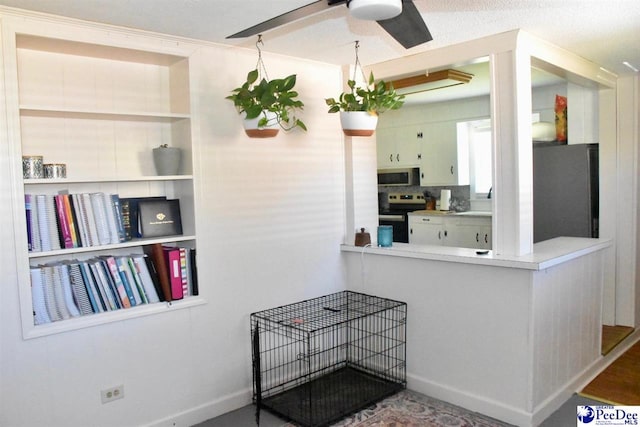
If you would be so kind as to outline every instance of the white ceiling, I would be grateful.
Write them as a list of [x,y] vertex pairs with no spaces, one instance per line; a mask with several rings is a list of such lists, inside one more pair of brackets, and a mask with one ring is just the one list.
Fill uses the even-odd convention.
[[[335,64],[351,64],[354,58],[353,41],[360,40],[360,60],[363,66],[514,29],[521,29],[590,60],[620,75],[634,73],[621,63],[626,60],[640,69],[640,0],[414,0],[435,40],[407,51],[374,22],[357,20],[349,17],[347,8],[343,5],[333,7],[321,13],[264,33],[263,52],[273,52]],[[257,38],[225,40],[226,36],[295,8],[311,3],[313,0],[0,0],[0,4],[8,6],[185,37],[244,47],[253,47]]]

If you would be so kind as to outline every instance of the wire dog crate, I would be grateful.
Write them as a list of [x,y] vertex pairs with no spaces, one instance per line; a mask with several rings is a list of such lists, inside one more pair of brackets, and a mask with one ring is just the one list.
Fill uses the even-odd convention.
[[406,303],[350,291],[344,291],[329,295],[254,313],[250,315],[253,365],[253,398],[258,413],[263,408],[305,427],[325,426],[399,391],[406,388]]

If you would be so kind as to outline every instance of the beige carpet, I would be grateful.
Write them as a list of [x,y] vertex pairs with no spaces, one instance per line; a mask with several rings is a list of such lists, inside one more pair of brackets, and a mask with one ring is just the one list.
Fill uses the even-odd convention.
[[504,427],[510,425],[485,416],[408,390],[404,390],[333,425],[333,427],[441,427],[445,426],[466,427]]

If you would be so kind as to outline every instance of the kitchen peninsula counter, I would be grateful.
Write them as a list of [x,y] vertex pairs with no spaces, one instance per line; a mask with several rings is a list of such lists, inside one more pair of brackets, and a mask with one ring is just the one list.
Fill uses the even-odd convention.
[[612,245],[611,240],[603,239],[568,237],[559,237],[534,244],[533,253],[521,256],[514,256],[496,255],[492,250],[485,254],[479,254],[477,249],[428,245],[419,245],[394,242],[392,247],[382,247],[372,246],[362,247],[346,244],[342,245],[341,250],[347,252],[367,253],[388,256],[451,262],[533,270],[542,270],[578,257],[604,249]]
[[610,240],[562,237],[534,244],[533,253],[522,256],[500,256],[490,251],[485,255],[477,255],[475,249],[395,243],[390,248],[341,246],[346,266],[347,283],[351,290],[407,302],[407,370],[408,388],[493,417],[517,426],[537,426],[595,374],[601,359],[602,293],[604,277],[604,255],[611,245]]

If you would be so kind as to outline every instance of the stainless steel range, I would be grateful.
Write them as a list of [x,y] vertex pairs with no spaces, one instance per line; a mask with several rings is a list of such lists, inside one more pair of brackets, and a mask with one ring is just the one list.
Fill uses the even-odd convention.
[[413,211],[425,209],[425,201],[424,194],[420,193],[380,193],[379,198],[379,225],[391,225],[393,228],[393,242],[399,242],[408,243],[408,213]]

